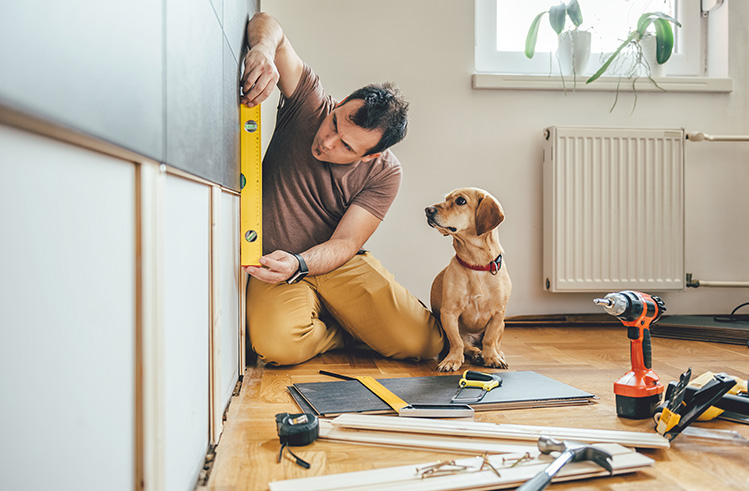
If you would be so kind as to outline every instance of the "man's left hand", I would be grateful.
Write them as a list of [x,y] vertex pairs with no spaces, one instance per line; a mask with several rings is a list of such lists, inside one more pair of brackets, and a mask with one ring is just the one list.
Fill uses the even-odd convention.
[[285,251],[277,250],[264,256],[259,259],[261,266],[248,266],[243,269],[252,276],[264,282],[273,284],[283,282],[288,279],[291,275],[297,271],[299,263],[295,256]]

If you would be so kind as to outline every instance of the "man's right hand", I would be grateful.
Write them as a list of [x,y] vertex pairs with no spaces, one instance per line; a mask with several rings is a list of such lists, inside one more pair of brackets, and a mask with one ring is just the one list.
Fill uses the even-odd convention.
[[259,259],[261,266],[246,266],[244,269],[248,274],[264,282],[273,284],[284,282],[296,272],[299,266],[299,263],[295,256],[285,251],[277,250],[264,256]]
[[269,97],[277,84],[284,97],[291,97],[297,87],[303,71],[304,65],[294,50],[277,21],[264,12],[259,12],[253,16],[247,27],[248,41],[251,48],[244,59],[244,71],[241,83],[241,102],[249,107],[256,106]]
[[256,46],[249,51],[245,57],[244,62],[244,73],[242,79],[242,91],[241,102],[248,107],[254,107],[269,97],[279,80],[279,73],[274,60],[275,54],[272,50],[269,54],[267,50],[260,46]]

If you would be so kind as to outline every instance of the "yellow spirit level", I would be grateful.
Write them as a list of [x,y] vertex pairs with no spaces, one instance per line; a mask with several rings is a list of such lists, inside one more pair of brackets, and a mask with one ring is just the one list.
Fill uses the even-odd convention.
[[240,213],[241,235],[241,266],[259,266],[259,259],[262,255],[262,171],[260,117],[261,117],[260,105],[250,108],[240,104]]

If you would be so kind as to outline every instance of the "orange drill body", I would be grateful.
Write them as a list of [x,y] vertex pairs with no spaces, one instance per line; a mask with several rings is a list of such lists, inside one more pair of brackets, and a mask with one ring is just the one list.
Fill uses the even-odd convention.
[[630,341],[631,369],[614,382],[614,391],[616,398],[618,415],[626,418],[641,419],[651,417],[659,403],[665,388],[659,381],[659,377],[652,368],[652,351],[650,333],[650,325],[658,320],[666,309],[664,304],[660,298],[636,291],[624,291],[609,294],[603,299],[596,299],[595,303],[602,304],[608,313],[619,318],[627,328]]

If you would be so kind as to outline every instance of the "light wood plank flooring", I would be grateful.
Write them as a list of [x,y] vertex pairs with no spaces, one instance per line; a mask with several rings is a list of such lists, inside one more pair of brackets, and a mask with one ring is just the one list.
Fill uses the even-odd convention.
[[[318,441],[306,447],[294,447],[293,451],[313,465],[306,471],[287,459],[276,462],[279,446],[274,417],[277,412],[299,412],[285,388],[296,382],[331,381],[329,377],[317,374],[320,369],[352,375],[369,375],[379,378],[434,375],[437,361],[419,363],[389,360],[369,351],[327,353],[299,366],[276,368],[259,365],[247,368],[240,394],[232,400],[212,471],[206,489],[214,491],[243,490],[266,490],[270,481],[457,458],[452,454],[393,449]],[[503,347],[511,370],[531,370],[597,395],[600,403],[591,406],[484,412],[476,413],[476,421],[607,429],[652,431],[652,420],[627,420],[616,417],[612,383],[630,368],[629,344],[625,328],[603,327],[510,327],[505,332]],[[671,450],[642,450],[657,461],[655,467],[635,474],[552,485],[549,489],[662,490],[727,490],[749,489],[749,447],[706,444],[679,435],[672,443]],[[654,368],[665,385],[691,366],[694,376],[710,371],[745,377],[749,371],[749,349],[745,346],[653,338]],[[749,439],[749,426],[719,421],[698,424],[703,427],[736,430]]]

